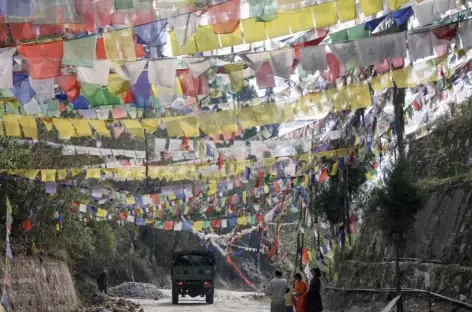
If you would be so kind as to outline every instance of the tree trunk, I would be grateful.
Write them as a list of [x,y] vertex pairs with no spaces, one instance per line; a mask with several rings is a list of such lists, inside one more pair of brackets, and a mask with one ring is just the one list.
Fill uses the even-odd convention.
[[345,228],[347,232],[348,235],[349,245],[352,246],[352,239],[350,227],[350,220],[349,203],[348,182],[348,176],[347,167],[346,165],[343,171],[344,189],[344,198],[345,218]]
[[[396,241],[395,246],[395,252],[396,250],[395,259],[395,264],[396,288],[396,294],[397,296],[401,296],[401,280],[400,263],[399,259],[400,257],[400,243]],[[402,297],[400,297],[400,298],[397,303],[397,312],[403,312],[403,302]]]
[[405,98],[405,89],[399,88],[395,85],[394,86],[393,103],[394,107],[395,117],[395,128],[397,139],[397,146],[400,158],[404,157],[405,153],[404,138],[403,139],[404,131],[404,125],[403,110]]

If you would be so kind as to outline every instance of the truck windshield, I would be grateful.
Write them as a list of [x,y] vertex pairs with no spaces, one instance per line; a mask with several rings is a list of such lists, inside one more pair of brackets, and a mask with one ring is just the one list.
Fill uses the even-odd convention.
[[210,266],[214,265],[212,257],[208,256],[200,255],[182,255],[175,259],[173,265],[176,266]]

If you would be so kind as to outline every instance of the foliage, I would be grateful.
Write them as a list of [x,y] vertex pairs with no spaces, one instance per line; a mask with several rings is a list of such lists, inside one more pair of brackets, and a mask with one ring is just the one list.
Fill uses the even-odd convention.
[[442,179],[447,177],[463,175],[470,171],[470,166],[468,163],[472,157],[472,143],[469,138],[472,128],[472,100],[455,108],[456,113],[447,112],[437,118],[434,123],[435,129],[429,134],[421,138],[414,140],[410,143],[409,158],[413,166],[414,173],[419,177],[429,178],[438,178]]
[[407,160],[400,157],[394,165],[387,169],[388,173],[388,177],[385,183],[385,187],[377,187],[374,192],[371,204],[372,211],[377,214],[378,220],[377,225],[390,242],[398,243],[403,239],[405,235],[412,227],[416,219],[417,213],[423,208],[425,201],[425,197],[420,188],[416,185]]

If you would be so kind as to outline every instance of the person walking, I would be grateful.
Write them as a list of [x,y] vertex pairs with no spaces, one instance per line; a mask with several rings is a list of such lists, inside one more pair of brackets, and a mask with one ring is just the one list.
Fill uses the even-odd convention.
[[271,298],[271,303],[270,312],[285,312],[285,293],[288,286],[287,280],[282,278],[282,272],[279,270],[275,270],[275,278],[271,280],[269,288],[267,293]]
[[311,273],[312,271],[313,278],[310,283],[309,289],[306,298],[306,312],[322,312],[323,308],[322,301],[320,293],[321,285],[320,276],[321,278],[321,273],[320,269],[316,268],[312,268]]
[[300,273],[296,273],[294,277],[296,282],[293,294],[295,299],[295,308],[296,312],[305,312],[305,302],[304,302],[306,294],[308,290],[308,286],[307,282],[303,280],[302,276]]

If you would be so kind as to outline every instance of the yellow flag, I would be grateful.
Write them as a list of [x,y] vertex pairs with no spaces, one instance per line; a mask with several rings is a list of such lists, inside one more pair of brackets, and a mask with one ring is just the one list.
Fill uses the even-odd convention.
[[220,43],[218,35],[213,32],[213,29],[211,25],[206,25],[208,26],[200,26],[195,34],[195,39],[197,47],[197,50],[200,52],[208,51],[220,48]]
[[336,4],[337,12],[339,19],[341,22],[345,22],[356,19],[357,18],[356,1],[354,0],[336,0]]
[[237,115],[239,119],[240,123],[244,130],[245,129],[251,128],[259,125],[258,124],[258,123],[252,107],[247,107],[237,110]]
[[193,224],[193,230],[200,232],[204,229],[203,228],[204,222],[202,221],[195,221]]
[[82,173],[82,169],[71,169],[71,176],[74,177]]
[[231,81],[233,92],[237,92],[243,89],[244,85],[244,79],[243,74],[244,64],[242,63],[238,63],[234,64],[228,64],[224,66],[225,70],[229,77]]
[[21,137],[21,131],[17,115],[4,115],[3,118],[5,126],[7,136]]
[[117,168],[117,178],[120,180],[126,180],[128,177],[129,172],[129,168]]
[[392,78],[398,88],[403,88],[416,87],[417,83],[412,67],[405,67],[405,68],[393,71],[392,74]]
[[288,22],[292,33],[298,32],[306,30],[312,29],[315,27],[313,19],[312,11],[312,7],[305,7],[299,12],[288,14],[286,16]]
[[108,80],[108,89],[112,94],[119,95],[129,90],[130,86],[129,82],[125,80],[120,76],[117,74],[113,73],[109,75]]
[[88,122],[95,130],[98,135],[106,137],[111,137],[110,132],[107,128],[106,126],[106,122],[103,120],[88,120]]
[[406,0],[388,0],[388,4],[390,9],[393,11],[393,10],[397,10],[399,8],[408,1]]
[[199,127],[198,118],[194,116],[179,116],[179,120],[180,126],[184,134],[184,136],[189,137],[198,137],[200,134]]
[[174,117],[168,117],[164,118],[164,122],[169,136],[172,137],[184,136],[184,134],[183,130],[180,125],[180,116],[176,116]]
[[241,226],[246,226],[248,224],[248,220],[247,216],[240,216],[242,217],[238,217],[237,220],[237,224]]
[[99,168],[91,168],[86,170],[86,178],[89,179],[99,179],[100,177],[101,169]]
[[130,168],[131,174],[134,179],[139,181],[144,179],[145,177],[145,167],[140,168],[140,167],[136,168]]
[[135,203],[134,196],[127,196],[126,199],[126,204],[131,205]]
[[54,126],[53,121],[52,119],[42,119],[42,121],[47,130],[47,131],[51,131],[52,130]]
[[84,119],[69,119],[71,123],[75,129],[78,137],[90,137],[92,136],[92,132],[89,123],[89,121]]
[[217,190],[217,180],[215,179],[211,179],[209,182],[209,195],[215,194]]
[[68,139],[72,137],[76,137],[77,135],[75,130],[68,119],[54,118],[53,121],[54,126],[57,130],[59,134],[59,138],[64,139]]
[[366,17],[375,14],[380,11],[383,10],[383,1],[381,0],[359,0],[360,6]]
[[104,209],[100,208],[98,208],[96,215],[97,217],[106,218],[108,214],[108,211]]
[[131,27],[104,33],[103,34],[104,43],[107,57],[110,61],[121,63],[135,61],[136,59],[135,49],[133,37],[133,29],[134,28]]
[[392,75],[391,71],[383,74],[376,76],[371,79],[371,84],[372,88],[374,91],[378,91],[382,90],[386,88],[392,88],[393,86]]
[[253,19],[249,19],[245,19],[241,20],[242,27],[243,27],[245,42],[249,43],[266,40],[267,38],[265,26],[265,23],[261,22],[257,22]]
[[66,179],[66,177],[67,171],[64,169],[59,169],[61,170],[57,170],[57,177],[59,181],[62,181]]
[[56,182],[56,170],[54,169],[42,169],[41,172],[41,181],[44,182]]
[[37,126],[35,118],[32,116],[22,116],[18,115],[18,120],[23,130],[24,137],[32,138],[33,139],[37,139],[38,137]]
[[269,22],[265,23],[266,25],[267,34],[270,39],[276,38],[290,33],[290,31],[289,24],[285,15],[279,15],[278,17],[273,20]]
[[36,177],[39,172],[39,170],[26,170],[23,175],[27,178],[32,180],[36,178]]
[[251,107],[253,111],[255,116],[256,116],[258,125],[265,125],[270,124],[277,123],[278,119],[277,113],[278,113],[276,104],[274,103],[270,103],[272,104],[264,104]]
[[237,45],[242,44],[244,43],[243,38],[243,36],[240,27],[238,27],[233,33],[229,34],[219,34],[222,45],[222,47],[228,47]]
[[333,164],[331,174],[332,176],[336,176],[338,171],[338,161],[337,161]]
[[121,120],[121,121],[125,126],[128,132],[134,137],[144,137],[144,133],[143,128],[142,128],[140,123],[136,120],[130,119],[125,120]]
[[147,132],[152,134],[153,133],[157,130],[160,124],[160,118],[151,118],[147,119],[143,119],[141,122],[141,125]]
[[337,23],[337,19],[335,6],[334,2],[324,2],[326,3],[319,4],[312,7],[312,11],[315,19],[315,24],[317,28],[320,28],[336,24]]

